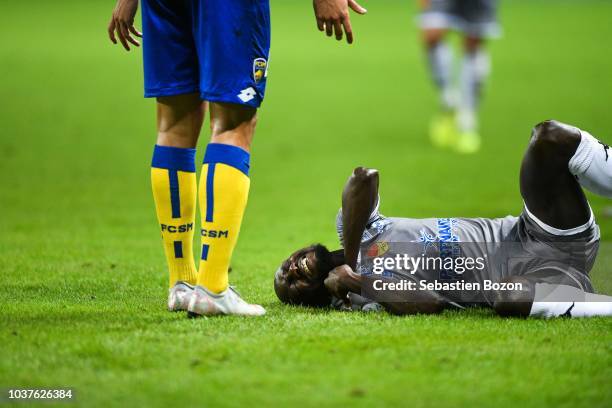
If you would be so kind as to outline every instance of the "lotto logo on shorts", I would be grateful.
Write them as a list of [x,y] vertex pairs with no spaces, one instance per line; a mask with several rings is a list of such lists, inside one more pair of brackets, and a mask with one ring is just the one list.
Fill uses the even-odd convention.
[[242,90],[237,96],[242,102],[248,102],[255,98],[256,92],[252,87],[248,87],[248,88]]

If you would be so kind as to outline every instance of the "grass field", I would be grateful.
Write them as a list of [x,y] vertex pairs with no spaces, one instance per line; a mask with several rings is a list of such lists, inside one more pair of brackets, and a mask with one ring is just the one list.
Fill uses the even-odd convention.
[[[369,16],[352,18],[357,42],[349,48],[317,33],[309,1],[273,0],[273,43],[267,99],[261,113],[253,155],[251,196],[230,278],[248,299],[265,305],[269,314],[263,319],[219,318],[188,320],[184,315],[165,313],[166,270],[149,187],[149,162],[155,135],[154,101],[142,99],[141,54],[126,54],[106,40],[105,29],[113,1],[66,1],[3,1],[0,31],[0,153],[0,257],[0,387],[74,387],[79,406],[383,406],[609,407],[612,400],[612,319],[539,321],[501,320],[484,310],[407,318],[311,310],[281,306],[272,291],[272,273],[281,260],[296,247],[318,241],[335,248],[334,216],[340,204],[340,189],[353,166],[366,165],[381,169],[382,213],[401,216],[498,216],[521,211],[517,173],[532,124],[551,117],[581,126],[611,142],[612,57],[609,52],[611,1],[505,1],[501,12],[505,36],[490,45],[494,69],[482,110],[483,151],[470,158],[432,149],[426,135],[429,117],[436,107],[413,20],[415,9],[412,1],[368,0]],[[612,293],[612,243],[605,243],[595,276],[598,289]],[[607,201],[592,198],[604,241],[612,241],[612,219],[603,216]]]

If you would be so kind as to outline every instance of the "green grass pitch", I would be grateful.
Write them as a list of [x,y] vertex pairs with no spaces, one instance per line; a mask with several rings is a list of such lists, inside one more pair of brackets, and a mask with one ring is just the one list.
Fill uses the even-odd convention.
[[[470,158],[432,149],[426,137],[428,121],[436,105],[414,23],[414,1],[368,0],[369,15],[352,17],[357,43],[349,48],[317,32],[310,1],[272,0],[273,38],[268,92],[260,116],[253,155],[251,196],[230,278],[249,300],[262,303],[269,311],[263,319],[217,318],[192,320],[164,311],[167,279],[149,186],[149,162],[155,135],[154,101],[143,100],[140,52],[128,55],[107,41],[105,29],[114,1],[3,1],[0,34],[0,154],[0,387],[74,387],[77,406],[362,406],[605,407],[612,401],[612,320],[500,320],[486,310],[402,318],[282,307],[272,289],[272,271],[292,249],[317,241],[335,248],[334,216],[340,204],[340,188],[354,165],[367,165],[381,169],[382,213],[400,216],[500,216],[521,211],[517,171],[533,123],[550,117],[576,124],[611,142],[612,57],[610,49],[612,3],[604,1],[505,1],[501,11],[505,36],[490,45],[494,69],[482,108],[483,150]],[[594,276],[598,289],[612,294],[612,219],[605,217],[607,201],[592,197],[592,205],[601,227],[604,243]]]

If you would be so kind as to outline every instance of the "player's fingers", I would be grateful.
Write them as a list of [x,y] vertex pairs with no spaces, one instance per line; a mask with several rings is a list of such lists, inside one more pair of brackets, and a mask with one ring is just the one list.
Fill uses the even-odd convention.
[[[140,43],[137,41],[131,36],[128,23],[124,22],[125,21],[120,21],[120,26],[122,35],[126,42],[130,43],[136,46],[140,46]],[[128,44],[128,51],[130,50]]]
[[128,32],[128,36],[127,34],[126,38],[129,42],[137,47],[141,46],[140,45],[140,42],[132,37]]
[[366,9],[360,5],[354,0],[348,0],[348,6],[354,11],[359,14],[365,14],[367,13],[367,9]]
[[135,39],[131,36],[131,31],[129,27],[130,26],[125,25],[124,28],[125,32],[125,36],[128,41],[132,44],[138,47],[140,46],[140,43]]
[[136,29],[133,25],[130,25],[129,27],[129,31],[136,36],[142,38],[142,33]]
[[121,20],[120,19],[118,23],[121,30],[121,32],[126,41],[129,36],[129,32],[128,25],[127,23]]
[[321,18],[316,18],[317,24],[317,28],[318,26],[319,31],[324,31],[325,29],[325,24],[324,20],[320,19]]
[[119,40],[123,46],[126,50],[126,51],[130,51],[130,48],[128,43],[125,37],[125,33],[121,24],[121,22],[117,21],[115,23],[117,28],[118,29],[116,29]]
[[335,22],[334,20],[334,26],[335,36],[338,41],[342,40],[343,34],[342,28],[342,24],[340,20],[336,20]]
[[110,40],[115,44],[117,44],[117,40],[115,36],[115,24],[114,19],[111,19],[107,31],[108,29],[108,35]]
[[342,23],[346,34],[346,39],[348,44],[352,44],[353,42],[353,34],[351,25],[350,20],[349,16],[345,17]]
[[331,37],[333,34],[333,21],[331,20],[326,20],[325,23],[326,36]]

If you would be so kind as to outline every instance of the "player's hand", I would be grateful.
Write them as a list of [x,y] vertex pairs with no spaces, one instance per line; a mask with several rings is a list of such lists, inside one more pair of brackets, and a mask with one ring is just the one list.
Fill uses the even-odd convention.
[[343,36],[343,29],[346,34],[346,40],[350,45],[353,41],[353,34],[350,21],[349,12],[349,7],[355,12],[359,14],[364,14],[368,11],[361,6],[354,0],[313,0],[313,5],[318,28],[321,31],[325,31],[327,35],[331,37],[334,33],[337,40],[342,40]]
[[108,34],[111,41],[115,44],[117,44],[117,37],[126,50],[130,52],[130,43],[138,47],[140,46],[140,42],[134,37],[142,37],[142,33],[137,30],[134,26],[134,20],[138,7],[138,0],[117,0],[117,3],[113,12],[111,20],[108,27]]
[[335,268],[330,271],[328,277],[324,280],[324,284],[330,294],[331,294],[337,298],[347,302],[347,297],[349,290],[347,286],[342,281],[349,275],[350,267],[347,265],[342,265]]

